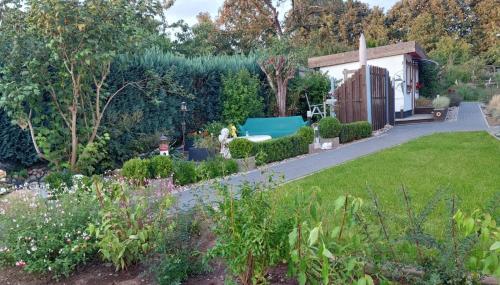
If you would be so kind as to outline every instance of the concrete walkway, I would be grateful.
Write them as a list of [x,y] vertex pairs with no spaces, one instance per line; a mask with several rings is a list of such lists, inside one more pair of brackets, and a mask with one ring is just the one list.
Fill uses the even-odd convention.
[[[457,120],[450,122],[436,122],[397,126],[386,133],[380,136],[342,146],[334,150],[324,152],[306,156],[270,166],[265,169],[260,169],[227,178],[222,182],[234,186],[241,185],[244,181],[253,182],[263,182],[268,178],[269,174],[273,174],[284,177],[285,182],[297,179],[357,158],[363,156],[377,152],[381,150],[395,146],[419,137],[439,132],[452,132],[489,130],[482,114],[478,103],[473,103],[465,102],[461,104]],[[215,199],[214,189],[209,185],[195,186],[177,194],[179,204],[182,209],[188,209],[194,206],[200,199],[204,202],[209,202]]]

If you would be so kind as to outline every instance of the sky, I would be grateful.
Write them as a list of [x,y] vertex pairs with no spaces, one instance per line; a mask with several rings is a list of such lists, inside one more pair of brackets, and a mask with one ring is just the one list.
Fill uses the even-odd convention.
[[[174,5],[167,12],[167,19],[169,23],[172,23],[182,19],[188,23],[192,24],[196,23],[196,15],[202,12],[209,12],[213,17],[217,15],[219,9],[224,1],[225,0],[176,0]],[[363,0],[361,1],[367,3],[371,6],[377,5],[383,7],[386,12],[397,0]]]

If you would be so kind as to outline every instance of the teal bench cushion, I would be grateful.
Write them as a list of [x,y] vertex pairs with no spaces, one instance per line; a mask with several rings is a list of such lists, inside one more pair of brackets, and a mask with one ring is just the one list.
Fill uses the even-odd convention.
[[239,126],[238,135],[240,136],[244,136],[248,133],[249,136],[256,135],[269,135],[273,138],[281,137],[293,134],[297,132],[299,128],[307,124],[301,116],[292,116],[290,117],[284,117],[262,118],[250,118],[246,120],[245,124]]

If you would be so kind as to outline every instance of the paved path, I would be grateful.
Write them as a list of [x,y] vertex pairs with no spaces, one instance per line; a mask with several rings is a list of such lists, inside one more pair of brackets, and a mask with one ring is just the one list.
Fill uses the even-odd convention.
[[[480,109],[479,104],[465,102],[461,104],[457,120],[452,122],[436,122],[397,126],[381,136],[376,137],[342,146],[337,149],[290,160],[280,164],[276,164],[266,168],[265,170],[260,169],[228,178],[223,182],[236,186],[246,181],[253,182],[261,182],[265,181],[270,173],[285,177],[285,181],[289,181],[300,178],[330,167],[388,148],[401,144],[413,139],[438,132],[450,132],[469,131],[488,130],[488,127],[484,119]],[[215,198],[214,191],[210,185],[196,186],[177,194],[180,204],[183,209],[191,208],[201,198],[205,202],[209,202]]]

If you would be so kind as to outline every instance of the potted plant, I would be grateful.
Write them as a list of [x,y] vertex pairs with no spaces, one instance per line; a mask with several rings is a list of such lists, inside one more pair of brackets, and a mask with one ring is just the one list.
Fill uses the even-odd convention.
[[206,134],[197,137],[194,142],[194,147],[189,148],[189,160],[198,161],[202,161],[214,156],[218,151],[220,145],[216,137]]
[[336,118],[330,117],[325,117],[319,121],[318,128],[319,126],[319,131],[321,148],[323,149],[323,146],[327,146],[327,149],[339,147],[339,136],[341,129],[341,125],[340,121]]
[[446,117],[449,105],[450,105],[450,100],[448,97],[444,96],[440,96],[438,95],[433,101],[434,112],[433,110],[434,119],[440,121],[444,121]]
[[248,171],[256,168],[256,158],[252,155],[254,150],[254,144],[248,140],[243,138],[236,138],[229,143],[229,147],[232,158],[236,160],[239,168],[244,171]]

